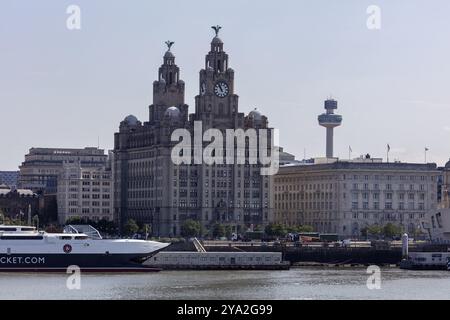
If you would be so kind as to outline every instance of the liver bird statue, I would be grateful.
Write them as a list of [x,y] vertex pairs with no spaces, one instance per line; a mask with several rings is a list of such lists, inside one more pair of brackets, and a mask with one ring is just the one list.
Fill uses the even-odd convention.
[[219,33],[222,28],[222,27],[218,25],[216,26],[212,26],[212,28],[215,32],[216,33],[216,37],[217,37]]
[[170,51],[172,46],[173,46],[175,42],[171,41],[166,41],[165,44],[167,45],[168,49],[168,51]]

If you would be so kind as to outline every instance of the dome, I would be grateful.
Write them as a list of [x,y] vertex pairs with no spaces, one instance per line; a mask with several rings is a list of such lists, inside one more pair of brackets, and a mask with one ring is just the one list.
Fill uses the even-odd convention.
[[227,72],[232,73],[234,73],[234,69],[230,68],[229,69],[228,67]]
[[124,119],[124,123],[125,122],[129,125],[133,126],[137,125],[139,121],[138,120],[134,115],[130,115],[128,116]]
[[221,44],[223,44],[223,41],[217,36],[213,38],[212,43],[212,44],[216,45]]
[[169,107],[165,112],[164,116],[169,118],[175,120],[179,118],[181,114],[180,110],[176,107]]
[[174,58],[175,57],[171,51],[167,51],[164,56],[164,58]]
[[450,161],[448,161],[445,165],[446,170],[447,169],[450,169]]
[[262,119],[262,114],[255,108],[254,110],[249,113],[249,117],[257,121],[261,121]]

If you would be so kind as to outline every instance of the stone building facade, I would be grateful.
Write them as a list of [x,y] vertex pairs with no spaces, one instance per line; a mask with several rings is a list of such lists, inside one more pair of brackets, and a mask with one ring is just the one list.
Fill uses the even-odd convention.
[[93,167],[84,168],[79,164],[65,164],[58,178],[57,196],[58,216],[58,222],[63,225],[68,220],[72,218],[79,218],[87,220],[98,221],[103,219],[109,221],[113,221],[113,185],[112,172],[107,167],[91,168]]
[[[128,219],[132,218],[140,222],[151,224],[154,234],[164,236],[179,235],[184,221],[188,219],[199,221],[206,228],[216,223],[230,225],[234,230],[238,231],[252,225],[265,225],[271,220],[272,210],[271,191],[271,178],[260,174],[261,165],[248,163],[240,164],[218,163],[210,165],[193,161],[182,164],[175,164],[171,155],[173,148],[178,142],[171,141],[172,134],[176,129],[185,128],[193,138],[197,129],[201,135],[207,130],[213,128],[223,133],[228,129],[268,128],[268,119],[255,109],[247,115],[238,111],[239,98],[235,91],[234,78],[234,70],[230,68],[228,56],[217,33],[211,43],[211,48],[205,59],[205,68],[200,71],[199,84],[199,93],[195,98],[195,112],[190,115],[185,99],[185,84],[180,77],[180,69],[175,62],[175,57],[169,48],[174,44],[168,41],[169,49],[165,54],[156,80],[153,85],[153,103],[149,109],[149,120],[141,123],[135,116],[128,116],[120,125],[120,130],[115,135],[114,163],[113,167],[115,179],[115,213],[122,224]],[[205,147],[208,143],[200,141],[200,147]]]
[[441,207],[448,208],[450,208],[450,161],[448,161],[444,167],[442,169],[442,175],[441,180],[442,178],[441,191]]
[[12,189],[5,185],[0,185],[0,211],[6,216],[12,219],[20,219],[24,222],[28,220],[28,212],[31,205],[31,218],[35,215],[39,215],[41,211],[42,201],[42,196],[35,193],[30,190],[18,189]]
[[103,150],[96,148],[73,149],[55,148],[31,148],[29,152],[25,157],[25,160],[20,167],[19,181],[18,183],[20,188],[29,189],[39,193],[52,194],[56,194],[57,190],[57,179],[62,170],[64,163],[80,163],[85,167],[100,167],[105,165],[108,157]]
[[383,225],[389,222],[399,225],[407,232],[413,232],[418,226],[425,213],[437,207],[437,178],[439,174],[435,164],[389,163],[384,163],[370,158],[358,161],[335,161],[331,163],[285,166],[280,168],[279,173],[275,177],[274,187],[275,197],[275,222],[289,225],[312,225],[317,232],[336,233],[342,236],[360,236],[363,228],[373,224]]

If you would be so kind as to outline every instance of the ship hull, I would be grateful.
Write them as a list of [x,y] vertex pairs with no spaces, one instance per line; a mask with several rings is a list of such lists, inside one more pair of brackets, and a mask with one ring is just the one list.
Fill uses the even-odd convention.
[[151,255],[135,254],[45,254],[14,254],[8,255],[4,254],[0,254],[0,272],[67,272],[69,267],[77,267],[83,272],[142,272],[161,271],[157,268],[150,268],[142,265],[142,261]]

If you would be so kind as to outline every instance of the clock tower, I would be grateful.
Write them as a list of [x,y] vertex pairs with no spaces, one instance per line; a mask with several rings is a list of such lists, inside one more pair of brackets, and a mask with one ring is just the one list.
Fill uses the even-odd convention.
[[196,107],[194,116],[195,120],[202,121],[205,129],[211,127],[222,129],[235,128],[238,124],[238,101],[239,97],[234,93],[234,70],[229,67],[229,59],[228,54],[223,50],[224,45],[222,41],[219,37],[220,26],[214,26],[215,36],[211,43],[211,51],[206,55],[205,62],[205,68],[200,71],[199,94],[195,99],[195,103]]

